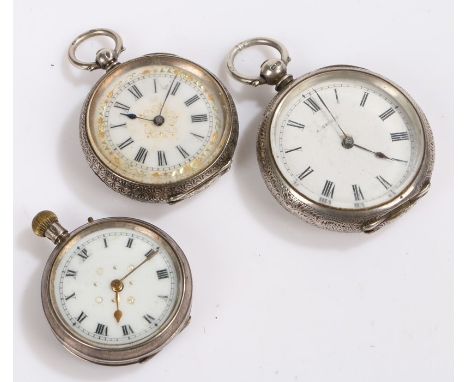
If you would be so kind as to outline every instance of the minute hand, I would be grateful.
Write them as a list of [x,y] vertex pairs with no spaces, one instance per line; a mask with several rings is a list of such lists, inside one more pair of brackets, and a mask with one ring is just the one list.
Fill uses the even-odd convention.
[[313,89],[320,101],[326,109],[333,119],[338,127],[341,131],[345,138],[348,137],[348,136],[341,127],[337,120],[333,114],[323,100],[319,94],[315,89]]
[[120,279],[120,283],[121,282],[125,279],[131,274],[148,261],[152,259],[159,251],[159,248],[158,248],[154,251],[152,251],[150,255],[138,265],[129,272],[124,276]]

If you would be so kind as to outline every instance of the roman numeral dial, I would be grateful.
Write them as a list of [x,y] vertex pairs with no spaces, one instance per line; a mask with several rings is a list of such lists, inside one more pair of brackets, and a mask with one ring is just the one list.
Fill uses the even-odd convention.
[[185,178],[209,165],[213,159],[213,152],[217,150],[219,141],[225,139],[220,128],[224,125],[223,112],[215,107],[214,96],[209,87],[202,86],[193,76],[185,76],[183,71],[175,75],[165,70],[140,74],[132,78],[130,83],[120,85],[111,93],[113,97],[99,117],[98,124],[102,127],[102,119],[105,118],[105,134],[103,139],[108,139],[103,150],[115,167],[123,169],[125,178],[140,178],[138,182],[172,183]]
[[271,157],[276,166],[264,168],[262,173],[270,177],[279,177],[283,184],[309,201],[338,209],[348,210],[369,209],[385,204],[407,189],[419,169],[424,156],[424,135],[417,111],[409,105],[406,96],[388,82],[362,70],[333,68],[304,78],[289,89],[274,103],[266,121],[267,128],[262,128],[260,138],[267,136],[271,144],[259,145],[261,151],[259,157],[262,167]]
[[57,311],[62,321],[68,325],[70,330],[92,345],[107,345],[130,346],[154,336],[172,316],[173,310],[180,299],[180,269],[171,244],[159,232],[148,233],[148,228],[143,225],[131,228],[133,223],[126,221],[119,223],[116,219],[87,230],[64,250],[51,275],[51,290],[55,295]]

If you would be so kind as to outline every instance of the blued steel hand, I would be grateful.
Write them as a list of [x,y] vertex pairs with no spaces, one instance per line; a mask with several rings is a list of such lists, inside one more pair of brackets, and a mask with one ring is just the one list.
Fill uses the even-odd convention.
[[376,152],[364,147],[354,143],[353,146],[368,152],[372,153],[377,157],[382,159],[386,159],[400,162],[407,163],[407,161],[390,157],[381,152]]
[[136,115],[131,113],[125,114],[127,113],[120,113],[120,114],[125,116],[128,117],[128,118],[133,120],[134,119],[140,119],[153,122],[153,120],[151,119],[147,119]]
[[337,120],[333,114],[323,100],[319,94],[315,89],[313,89],[320,101],[326,109],[333,119],[338,127],[341,131],[345,138],[348,137],[348,136],[341,127]]

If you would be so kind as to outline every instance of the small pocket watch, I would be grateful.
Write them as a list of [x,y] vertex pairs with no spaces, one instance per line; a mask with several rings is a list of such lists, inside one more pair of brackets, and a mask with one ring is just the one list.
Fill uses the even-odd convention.
[[[160,53],[148,54],[123,63],[117,61],[119,54],[124,50],[120,36],[109,29],[94,29],[80,35],[69,46],[69,60],[79,68],[89,70],[102,69],[106,72],[91,90],[84,103],[80,118],[80,134],[81,144],[89,165],[99,178],[112,189],[124,195],[141,201],[174,203],[190,196],[203,189],[219,176],[226,172],[230,167],[238,136],[238,122],[236,109],[231,96],[221,82],[211,73],[195,63],[172,54]],[[101,49],[97,53],[95,62],[82,62],[76,58],[76,49],[83,41],[96,36],[108,36],[116,42],[114,49]]]
[[[343,65],[322,68],[295,79],[286,71],[290,57],[285,47],[277,41],[266,38],[256,38],[239,43],[233,48],[228,57],[227,66],[233,77],[244,83],[255,86],[264,84],[275,85],[278,92],[266,109],[257,140],[257,156],[261,171],[267,186],[279,203],[289,211],[310,223],[326,229],[351,232],[355,231],[372,232],[378,229],[407,210],[429,190],[434,158],[434,145],[431,129],[423,112],[405,90],[387,79],[366,69]],[[268,45],[280,51],[281,59],[268,59],[261,66],[260,76],[256,78],[246,77],[239,73],[234,66],[234,60],[237,54],[244,49],[256,45]]]
[[89,218],[89,222],[70,233],[59,223],[55,214],[50,211],[42,211],[33,218],[32,227],[36,235],[46,237],[56,245],[48,260],[42,276],[41,294],[44,312],[55,336],[71,353],[89,361],[106,365],[122,365],[145,361],[157,353],[189,323],[192,291],[191,272],[185,255],[173,239],[159,228],[143,221],[131,218],[108,218],[97,220]]

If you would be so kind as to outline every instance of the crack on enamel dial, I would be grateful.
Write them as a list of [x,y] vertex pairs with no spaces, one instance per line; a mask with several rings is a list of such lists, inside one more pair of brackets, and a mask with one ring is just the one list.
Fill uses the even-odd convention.
[[157,54],[139,58],[119,65],[103,77],[90,92],[82,110],[80,121],[80,138],[83,150],[90,166],[103,182],[119,193],[137,200],[156,202],[174,202],[195,194],[204,189],[228,169],[237,143],[238,131],[237,113],[231,96],[222,84],[210,73],[190,61],[171,55]]
[[[267,108],[257,141],[257,153],[262,174],[269,189],[284,208],[311,223],[327,229],[342,231],[361,231],[366,223],[383,219],[378,228],[386,223],[385,216],[394,217],[407,210],[415,201],[419,192],[429,183],[433,165],[434,149],[432,134],[424,114],[404,90],[387,80],[364,69],[342,66],[325,68],[306,75],[296,80],[275,96]],[[339,79],[343,71],[357,77],[362,83],[349,83]],[[379,168],[392,167],[397,169],[390,183],[390,176],[378,172],[374,174]],[[353,120],[364,121],[367,125],[362,130],[350,124]],[[372,118],[366,117],[367,107]],[[365,78],[373,79],[371,83],[366,83]],[[379,89],[378,84],[384,84],[384,89]],[[356,105],[345,106],[349,101]],[[363,180],[370,181],[371,188]],[[347,116],[354,113],[353,119]],[[338,162],[342,167],[337,169]]]
[[[147,341],[161,331],[172,315],[180,297],[179,280],[170,253],[171,249],[162,239],[156,241],[133,230],[121,228],[111,228],[91,233],[85,236],[70,248],[54,266],[51,279],[54,302],[63,322],[78,336],[84,341],[99,347],[124,348]],[[117,297],[111,287],[111,281],[120,279],[131,270],[135,271],[122,281],[123,288],[118,295],[119,302],[118,309],[115,301]],[[136,270],[137,266],[147,259],[148,253],[153,257]],[[114,315],[117,308],[121,314],[118,321]]]

